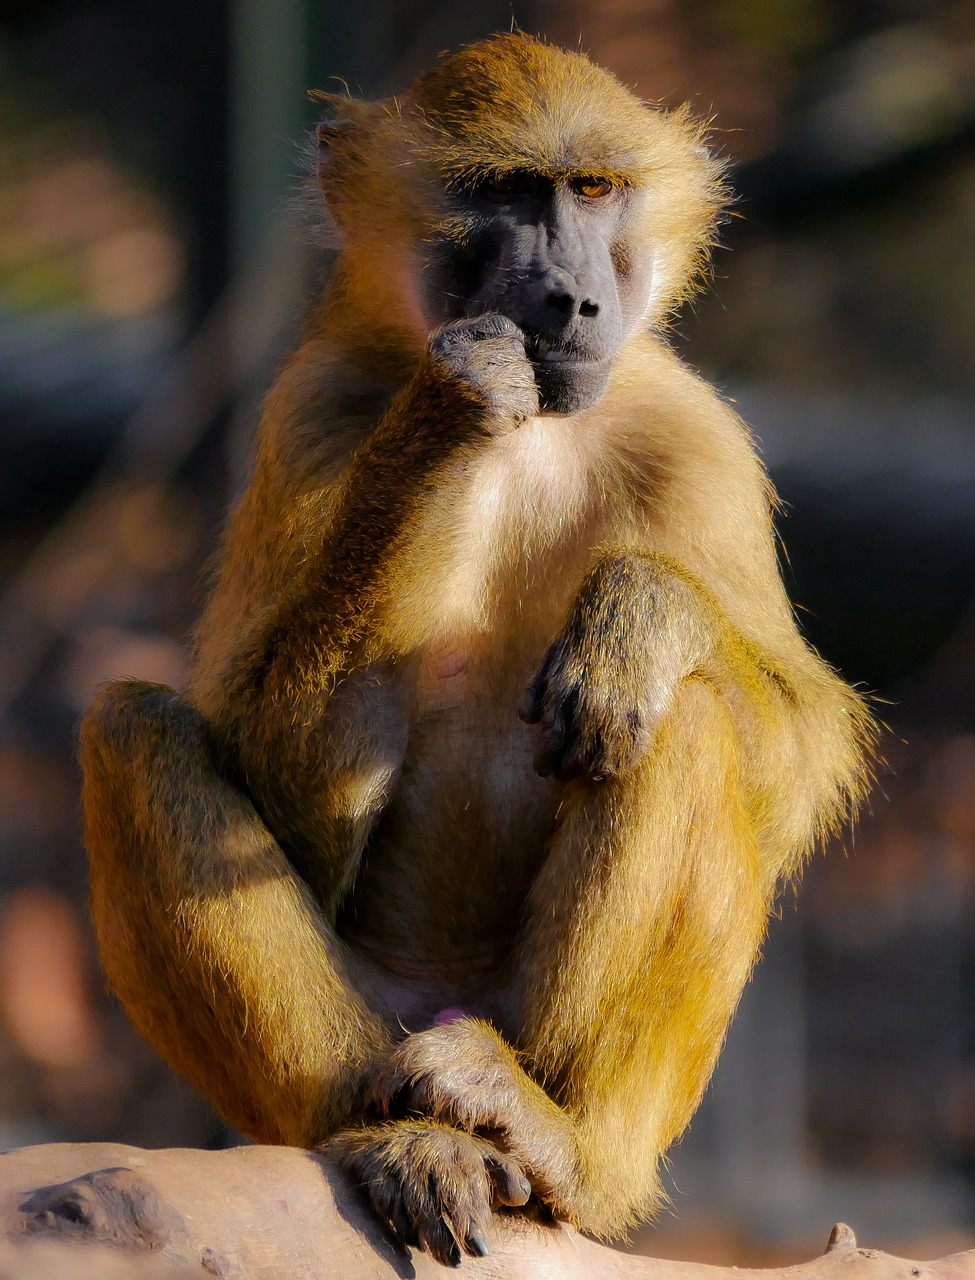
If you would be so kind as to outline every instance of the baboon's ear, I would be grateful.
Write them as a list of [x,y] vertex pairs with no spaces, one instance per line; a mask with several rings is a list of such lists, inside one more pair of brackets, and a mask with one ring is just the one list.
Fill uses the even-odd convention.
[[332,162],[333,149],[337,142],[351,133],[354,127],[351,121],[341,120],[326,120],[319,122],[316,128],[316,172],[319,184],[324,188]]
[[336,93],[324,93],[316,91],[311,94],[313,101],[325,103],[325,115],[315,127],[315,169],[320,187],[324,187],[333,163],[333,149],[357,130],[354,121],[357,102],[347,97],[341,97]]

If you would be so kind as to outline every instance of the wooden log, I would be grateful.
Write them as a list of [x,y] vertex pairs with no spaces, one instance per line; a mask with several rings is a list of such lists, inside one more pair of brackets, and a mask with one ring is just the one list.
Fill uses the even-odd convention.
[[[401,1251],[371,1212],[361,1191],[334,1165],[308,1152],[280,1147],[246,1147],[216,1152],[177,1149],[150,1151],[114,1144],[50,1144],[15,1150],[0,1156],[0,1278],[10,1280],[279,1280],[432,1280],[445,1270],[426,1255]],[[491,1255],[461,1264],[471,1280],[975,1280],[975,1250],[929,1262],[913,1262],[859,1247],[849,1226],[835,1226],[823,1256],[793,1267],[757,1270],[640,1258],[594,1243],[564,1225],[545,1226],[513,1213],[495,1218]]]

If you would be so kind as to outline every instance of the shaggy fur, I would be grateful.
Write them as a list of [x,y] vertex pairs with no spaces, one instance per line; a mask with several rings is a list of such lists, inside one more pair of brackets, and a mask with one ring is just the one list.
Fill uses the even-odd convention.
[[[713,232],[721,185],[695,123],[640,102],[584,57],[514,34],[472,46],[421,77],[403,98],[379,104],[330,99],[322,183],[342,239],[337,268],[308,334],[268,395],[252,482],[228,522],[187,697],[140,683],[115,684],[101,695],[83,725],[86,806],[95,916],[106,971],[137,1025],[242,1130],[259,1141],[324,1144],[359,1173],[400,1236],[449,1262],[482,1250],[491,1204],[523,1204],[529,1184],[552,1209],[598,1235],[617,1235],[659,1203],[658,1162],[696,1108],[757,953],[775,891],[863,793],[870,721],[861,701],[801,640],[778,574],[771,521],[772,494],[747,432],[732,410],[666,347],[658,323],[688,291]],[[628,304],[637,316],[599,404],[568,417],[532,414],[530,368],[503,333],[469,338],[465,367],[429,341],[417,290],[430,243],[472,234],[450,204],[451,185],[514,166],[548,176],[601,175],[627,191],[629,215],[613,256],[623,297],[629,262],[653,257],[653,289]]]

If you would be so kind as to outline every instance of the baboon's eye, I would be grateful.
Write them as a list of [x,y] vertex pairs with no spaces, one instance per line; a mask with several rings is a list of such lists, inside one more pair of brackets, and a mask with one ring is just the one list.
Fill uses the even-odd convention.
[[510,199],[537,194],[540,185],[538,176],[528,171],[514,171],[509,173],[491,175],[484,179],[482,186],[485,193],[497,199]]
[[574,178],[571,184],[577,193],[589,199],[597,199],[607,196],[613,189],[613,184],[605,179],[592,176]]

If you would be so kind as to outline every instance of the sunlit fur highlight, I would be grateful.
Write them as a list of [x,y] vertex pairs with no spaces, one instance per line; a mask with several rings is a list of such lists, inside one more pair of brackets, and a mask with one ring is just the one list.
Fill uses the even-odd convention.
[[[599,1235],[618,1235],[660,1205],[660,1157],[688,1123],[712,1069],[783,877],[794,877],[816,842],[845,823],[867,785],[871,721],[862,701],[801,639],[777,569],[771,518],[773,495],[746,429],[729,406],[666,347],[656,324],[688,289],[713,232],[721,184],[693,122],[643,104],[585,58],[515,34],[484,42],[445,60],[394,102],[332,101],[322,186],[341,235],[336,268],[307,334],[267,396],[252,480],[229,520],[198,638],[189,696],[135,682],[107,688],[85,719],[82,748],[94,911],[105,969],[137,1025],[243,1131],[257,1140],[327,1147],[365,1180],[384,1215],[455,1213],[484,1227],[489,1150],[473,1130],[501,1129],[509,1154],[558,1214]],[[624,342],[602,401],[573,417],[539,417],[506,434],[483,430],[483,408],[431,359],[415,283],[451,212],[451,184],[514,165],[551,175],[600,173],[626,185],[634,213],[618,258],[651,251],[661,262],[644,324]],[[556,650],[564,677],[599,695],[593,725],[609,734],[636,692],[649,712],[635,763],[605,780],[560,783],[532,772],[533,734],[516,716],[525,689]],[[422,1119],[396,1118],[395,1100],[408,1086]],[[438,1219],[428,1248],[450,1249],[451,1232]],[[472,1016],[431,1027],[436,1012],[453,1005]]]
[[552,179],[597,176],[643,193],[636,222],[627,232],[630,244],[650,243],[661,256],[653,322],[667,316],[699,283],[726,193],[721,166],[705,147],[706,127],[685,108],[671,112],[636,98],[613,75],[577,54],[558,49],[520,33],[512,33],[469,47],[420,77],[406,93],[390,101],[365,102],[338,95],[320,95],[335,125],[326,180],[326,195],[341,232],[366,247],[375,235],[388,238],[391,225],[406,230],[411,241],[446,233],[462,239],[468,230],[443,197],[444,184],[468,185],[490,174],[529,170]]

